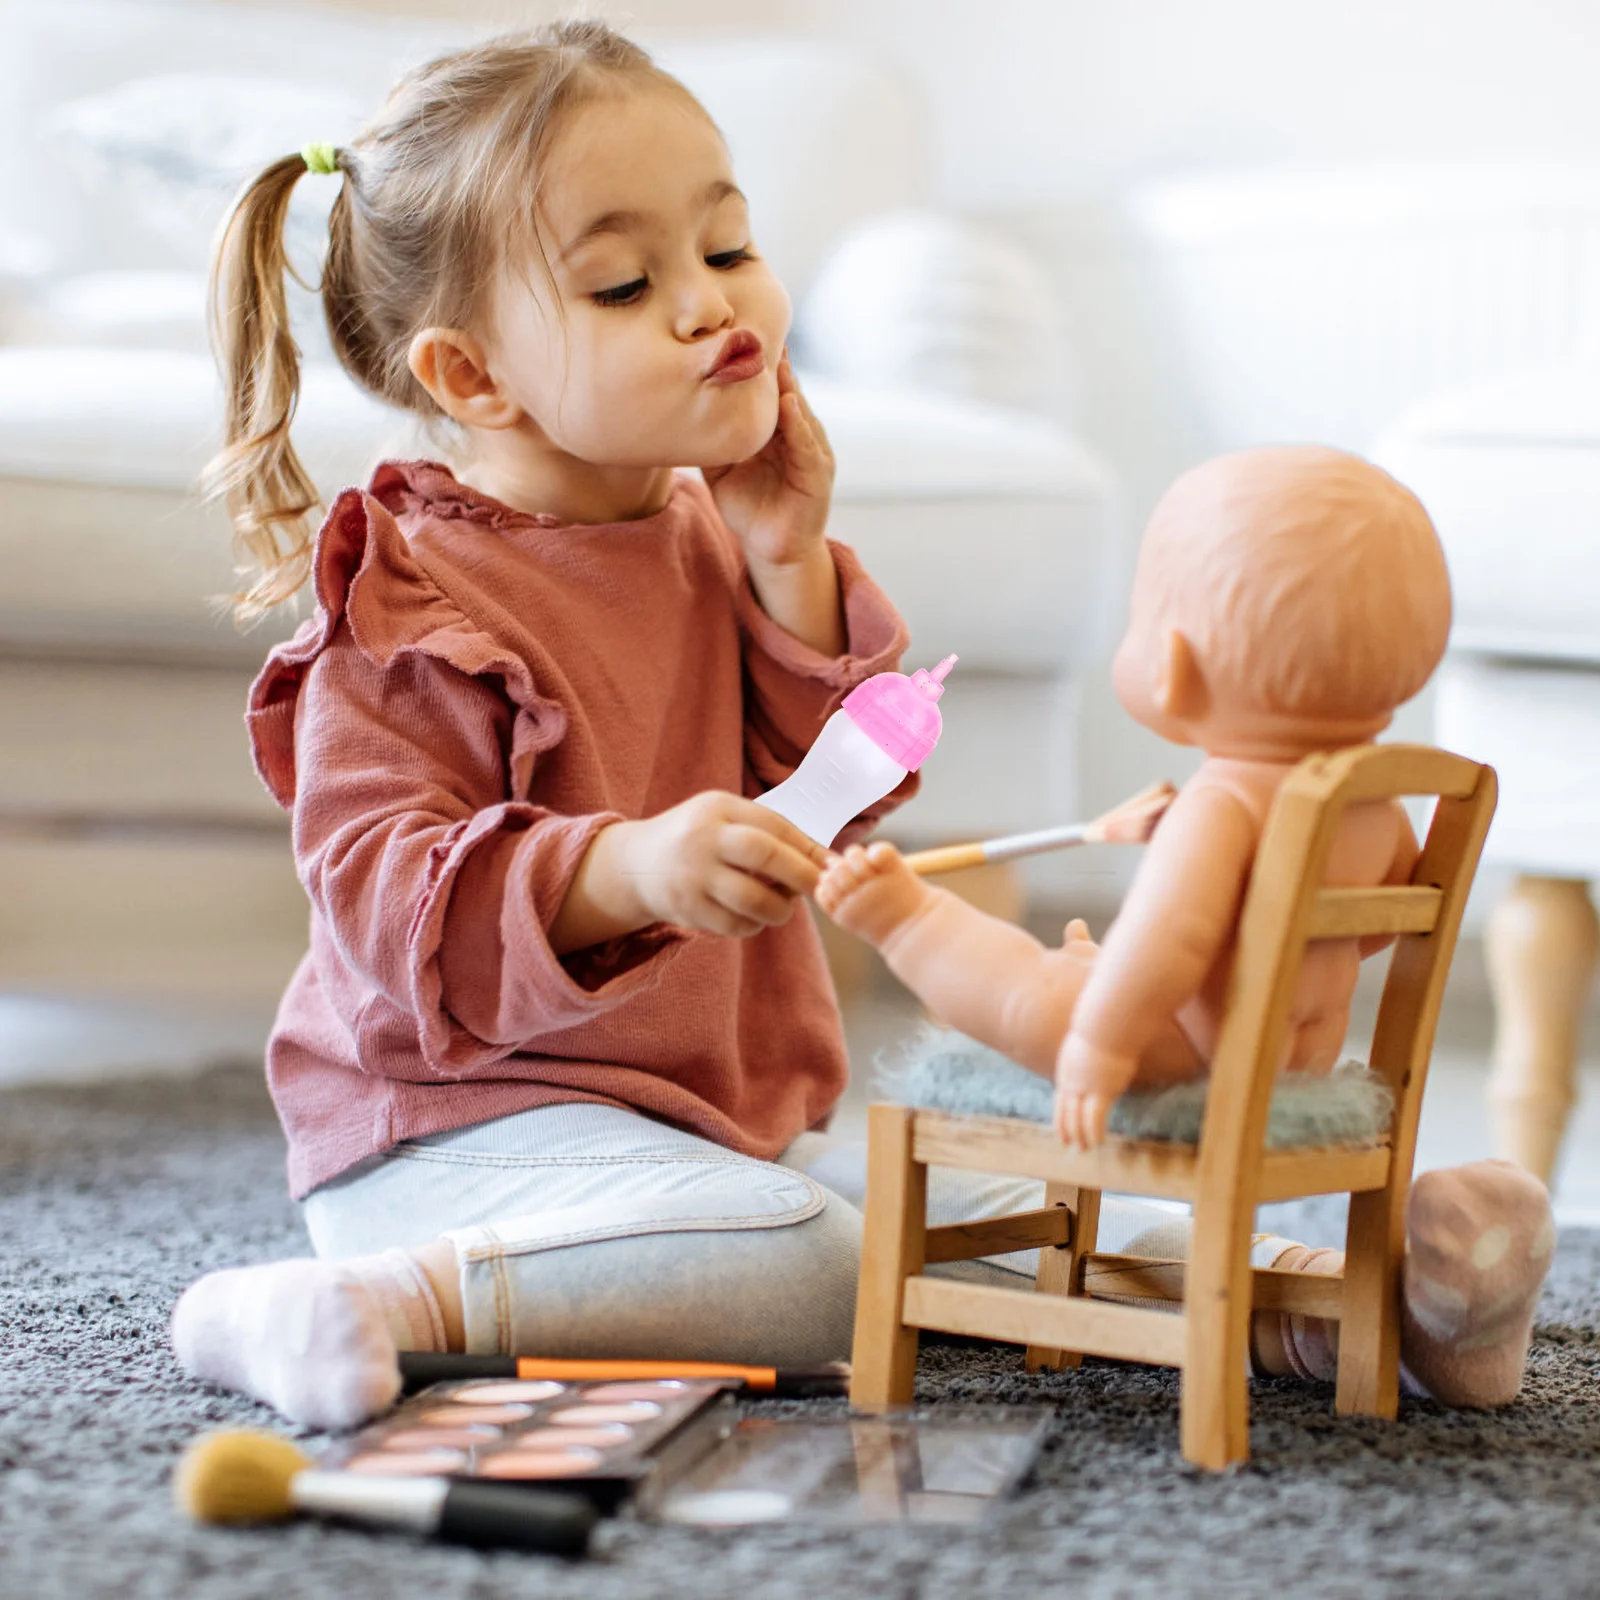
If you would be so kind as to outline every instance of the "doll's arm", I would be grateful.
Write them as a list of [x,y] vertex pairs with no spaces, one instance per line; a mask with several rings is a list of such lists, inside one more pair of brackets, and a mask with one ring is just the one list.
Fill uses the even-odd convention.
[[[1409,819],[1397,800],[1394,805],[1399,812],[1395,852],[1388,869],[1381,881],[1381,886],[1402,886],[1409,883],[1421,852]],[[1359,940],[1359,955],[1363,960],[1388,948],[1395,940],[1395,935],[1369,935]]]
[[[1237,799],[1210,787],[1181,792],[1161,822],[1082,993],[1058,1061],[1058,1124],[1073,1142],[1097,1143],[1110,1102],[1133,1082],[1145,1052],[1172,1028],[1177,1011],[1196,995],[1232,938],[1259,837],[1255,821]],[[1063,1100],[1075,1097],[1088,1105],[1088,1117],[1063,1113]]]
[[912,873],[892,844],[880,842],[847,850],[825,873],[816,893],[819,904],[835,921],[877,947],[892,971],[917,995],[937,1018],[1045,1076],[1050,1075],[1084,977],[1097,952],[1081,923],[1072,924],[1062,949],[1048,949],[1024,929],[988,915]]

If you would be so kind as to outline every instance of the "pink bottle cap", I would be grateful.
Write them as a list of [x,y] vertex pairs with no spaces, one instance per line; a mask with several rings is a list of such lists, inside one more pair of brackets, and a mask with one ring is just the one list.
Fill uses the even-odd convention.
[[916,771],[934,749],[942,729],[942,719],[936,703],[943,691],[943,679],[958,658],[954,654],[941,660],[931,672],[920,668],[909,677],[895,672],[880,673],[860,684],[844,699],[843,708],[851,718],[890,758],[908,771]]

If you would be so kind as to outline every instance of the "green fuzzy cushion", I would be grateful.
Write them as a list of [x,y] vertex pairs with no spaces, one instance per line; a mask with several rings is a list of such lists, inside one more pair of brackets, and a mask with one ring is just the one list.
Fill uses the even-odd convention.
[[[1004,1116],[1047,1123],[1052,1115],[1053,1087],[1050,1082],[957,1031],[926,1025],[903,1046],[898,1058],[878,1062],[877,1085],[882,1096],[901,1104],[966,1114]],[[1274,1088],[1265,1139],[1267,1149],[1288,1149],[1377,1144],[1388,1133],[1393,1113],[1393,1094],[1384,1079],[1359,1062],[1349,1061],[1325,1076],[1285,1075]],[[1115,1102],[1109,1116],[1109,1132],[1122,1138],[1192,1144],[1198,1143],[1208,1083],[1203,1079],[1150,1091],[1128,1091]]]

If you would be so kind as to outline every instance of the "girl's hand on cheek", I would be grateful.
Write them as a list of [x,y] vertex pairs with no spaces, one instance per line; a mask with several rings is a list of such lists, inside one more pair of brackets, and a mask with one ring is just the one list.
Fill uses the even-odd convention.
[[835,470],[834,457],[825,433],[800,392],[786,352],[778,364],[779,412],[776,430],[761,451],[741,463],[703,471],[723,519],[741,541],[751,568],[782,568],[810,559],[822,546]]
[[620,864],[641,907],[655,920],[729,936],[744,937],[789,920],[799,896],[813,892],[830,853],[775,812],[729,792],[706,791],[652,818],[623,826],[630,832]]

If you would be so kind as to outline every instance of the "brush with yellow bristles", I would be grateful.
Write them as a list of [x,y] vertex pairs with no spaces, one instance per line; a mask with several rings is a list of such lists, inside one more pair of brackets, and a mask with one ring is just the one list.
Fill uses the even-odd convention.
[[1096,843],[1145,844],[1178,792],[1170,782],[1156,783],[1089,822],[926,850],[905,856],[906,865],[920,875],[934,875],[1073,846]]
[[286,1438],[250,1430],[222,1430],[198,1436],[186,1449],[174,1473],[174,1493],[178,1506],[195,1520],[213,1524],[257,1524],[284,1520],[295,1514],[348,1520],[480,1547],[511,1547],[562,1555],[584,1553],[597,1513],[580,1495],[451,1477],[387,1477],[316,1468],[311,1458]]

